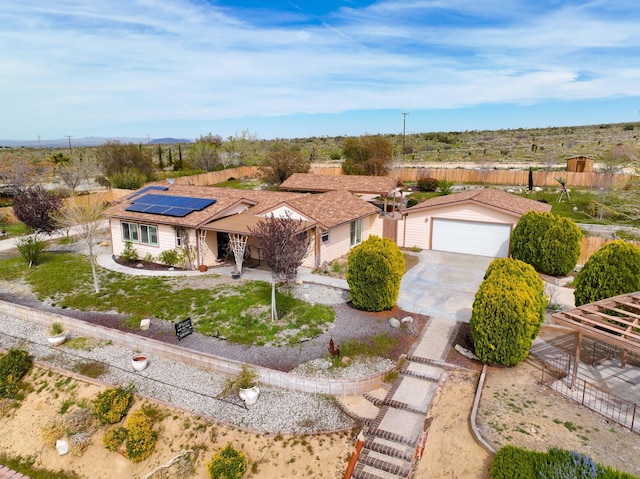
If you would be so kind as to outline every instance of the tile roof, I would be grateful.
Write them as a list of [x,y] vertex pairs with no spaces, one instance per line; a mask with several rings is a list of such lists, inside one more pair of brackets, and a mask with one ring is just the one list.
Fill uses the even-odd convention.
[[306,216],[312,218],[319,223],[325,228],[330,228],[367,216],[381,213],[379,208],[359,198],[353,194],[347,191],[332,191],[320,194],[308,195],[288,201],[287,204]]
[[453,205],[471,202],[490,207],[502,210],[510,214],[521,216],[532,210],[540,212],[549,212],[551,209],[551,205],[494,189],[487,188],[479,190],[470,190],[458,193],[442,196],[435,197],[420,203],[404,211],[404,213],[409,214],[413,211]]
[[190,227],[194,228],[214,219],[232,205],[247,199],[250,211],[255,203],[261,208],[267,208],[286,201],[305,196],[305,194],[288,192],[277,192],[266,190],[248,190],[213,187],[172,184],[166,191],[153,191],[154,194],[216,199],[216,203],[200,211],[195,211],[182,218],[145,213],[130,212],[125,210],[132,202],[125,197],[118,200],[104,213],[107,218],[114,218],[127,219],[138,222],[152,222],[162,224]]
[[337,190],[342,190],[354,193],[360,193],[385,194],[389,193],[392,189],[405,186],[403,182],[397,178],[383,176],[337,175],[326,175],[306,173],[294,173],[279,186],[281,190],[316,192],[323,192]]

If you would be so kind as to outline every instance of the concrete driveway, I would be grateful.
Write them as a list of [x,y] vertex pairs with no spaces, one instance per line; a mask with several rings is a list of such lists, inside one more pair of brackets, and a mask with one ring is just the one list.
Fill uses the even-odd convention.
[[436,251],[423,251],[419,253],[420,262],[403,277],[397,304],[403,309],[407,311],[455,321],[462,321],[466,322],[470,320],[475,293],[483,279],[486,269],[494,258]]

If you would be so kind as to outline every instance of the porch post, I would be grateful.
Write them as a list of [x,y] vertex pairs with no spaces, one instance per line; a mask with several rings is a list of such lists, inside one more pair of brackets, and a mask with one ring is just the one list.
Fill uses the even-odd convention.
[[578,366],[580,359],[580,352],[583,335],[583,332],[578,332],[576,340],[576,347],[574,355],[574,364],[572,377],[571,388],[572,389],[574,388],[578,370]]

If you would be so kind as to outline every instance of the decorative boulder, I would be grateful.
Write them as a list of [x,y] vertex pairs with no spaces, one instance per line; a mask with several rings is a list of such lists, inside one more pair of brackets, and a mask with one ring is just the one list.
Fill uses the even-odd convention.
[[401,326],[401,322],[396,318],[395,317],[391,317],[389,320],[389,322],[390,326],[394,328],[398,328]]
[[402,318],[401,323],[413,323],[414,320],[413,319],[411,316],[404,316],[406,317]]

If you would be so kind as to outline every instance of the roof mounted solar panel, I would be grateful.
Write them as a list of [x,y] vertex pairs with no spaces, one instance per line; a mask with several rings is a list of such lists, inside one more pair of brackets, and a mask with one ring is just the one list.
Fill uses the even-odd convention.
[[[183,217],[195,211],[200,211],[209,206],[216,203],[217,199],[210,199],[178,196],[155,194],[150,193],[140,196],[132,200],[132,204],[125,208],[125,211],[138,212],[168,216],[179,217]],[[167,189],[163,187],[154,187],[159,188]]]
[[166,216],[183,217],[193,212],[194,210],[190,208],[172,207],[167,209],[162,213],[162,214]]
[[167,187],[154,185],[150,185],[150,186],[145,187],[142,189],[127,197],[127,199],[131,200],[135,198],[148,191],[165,191],[169,188]]

